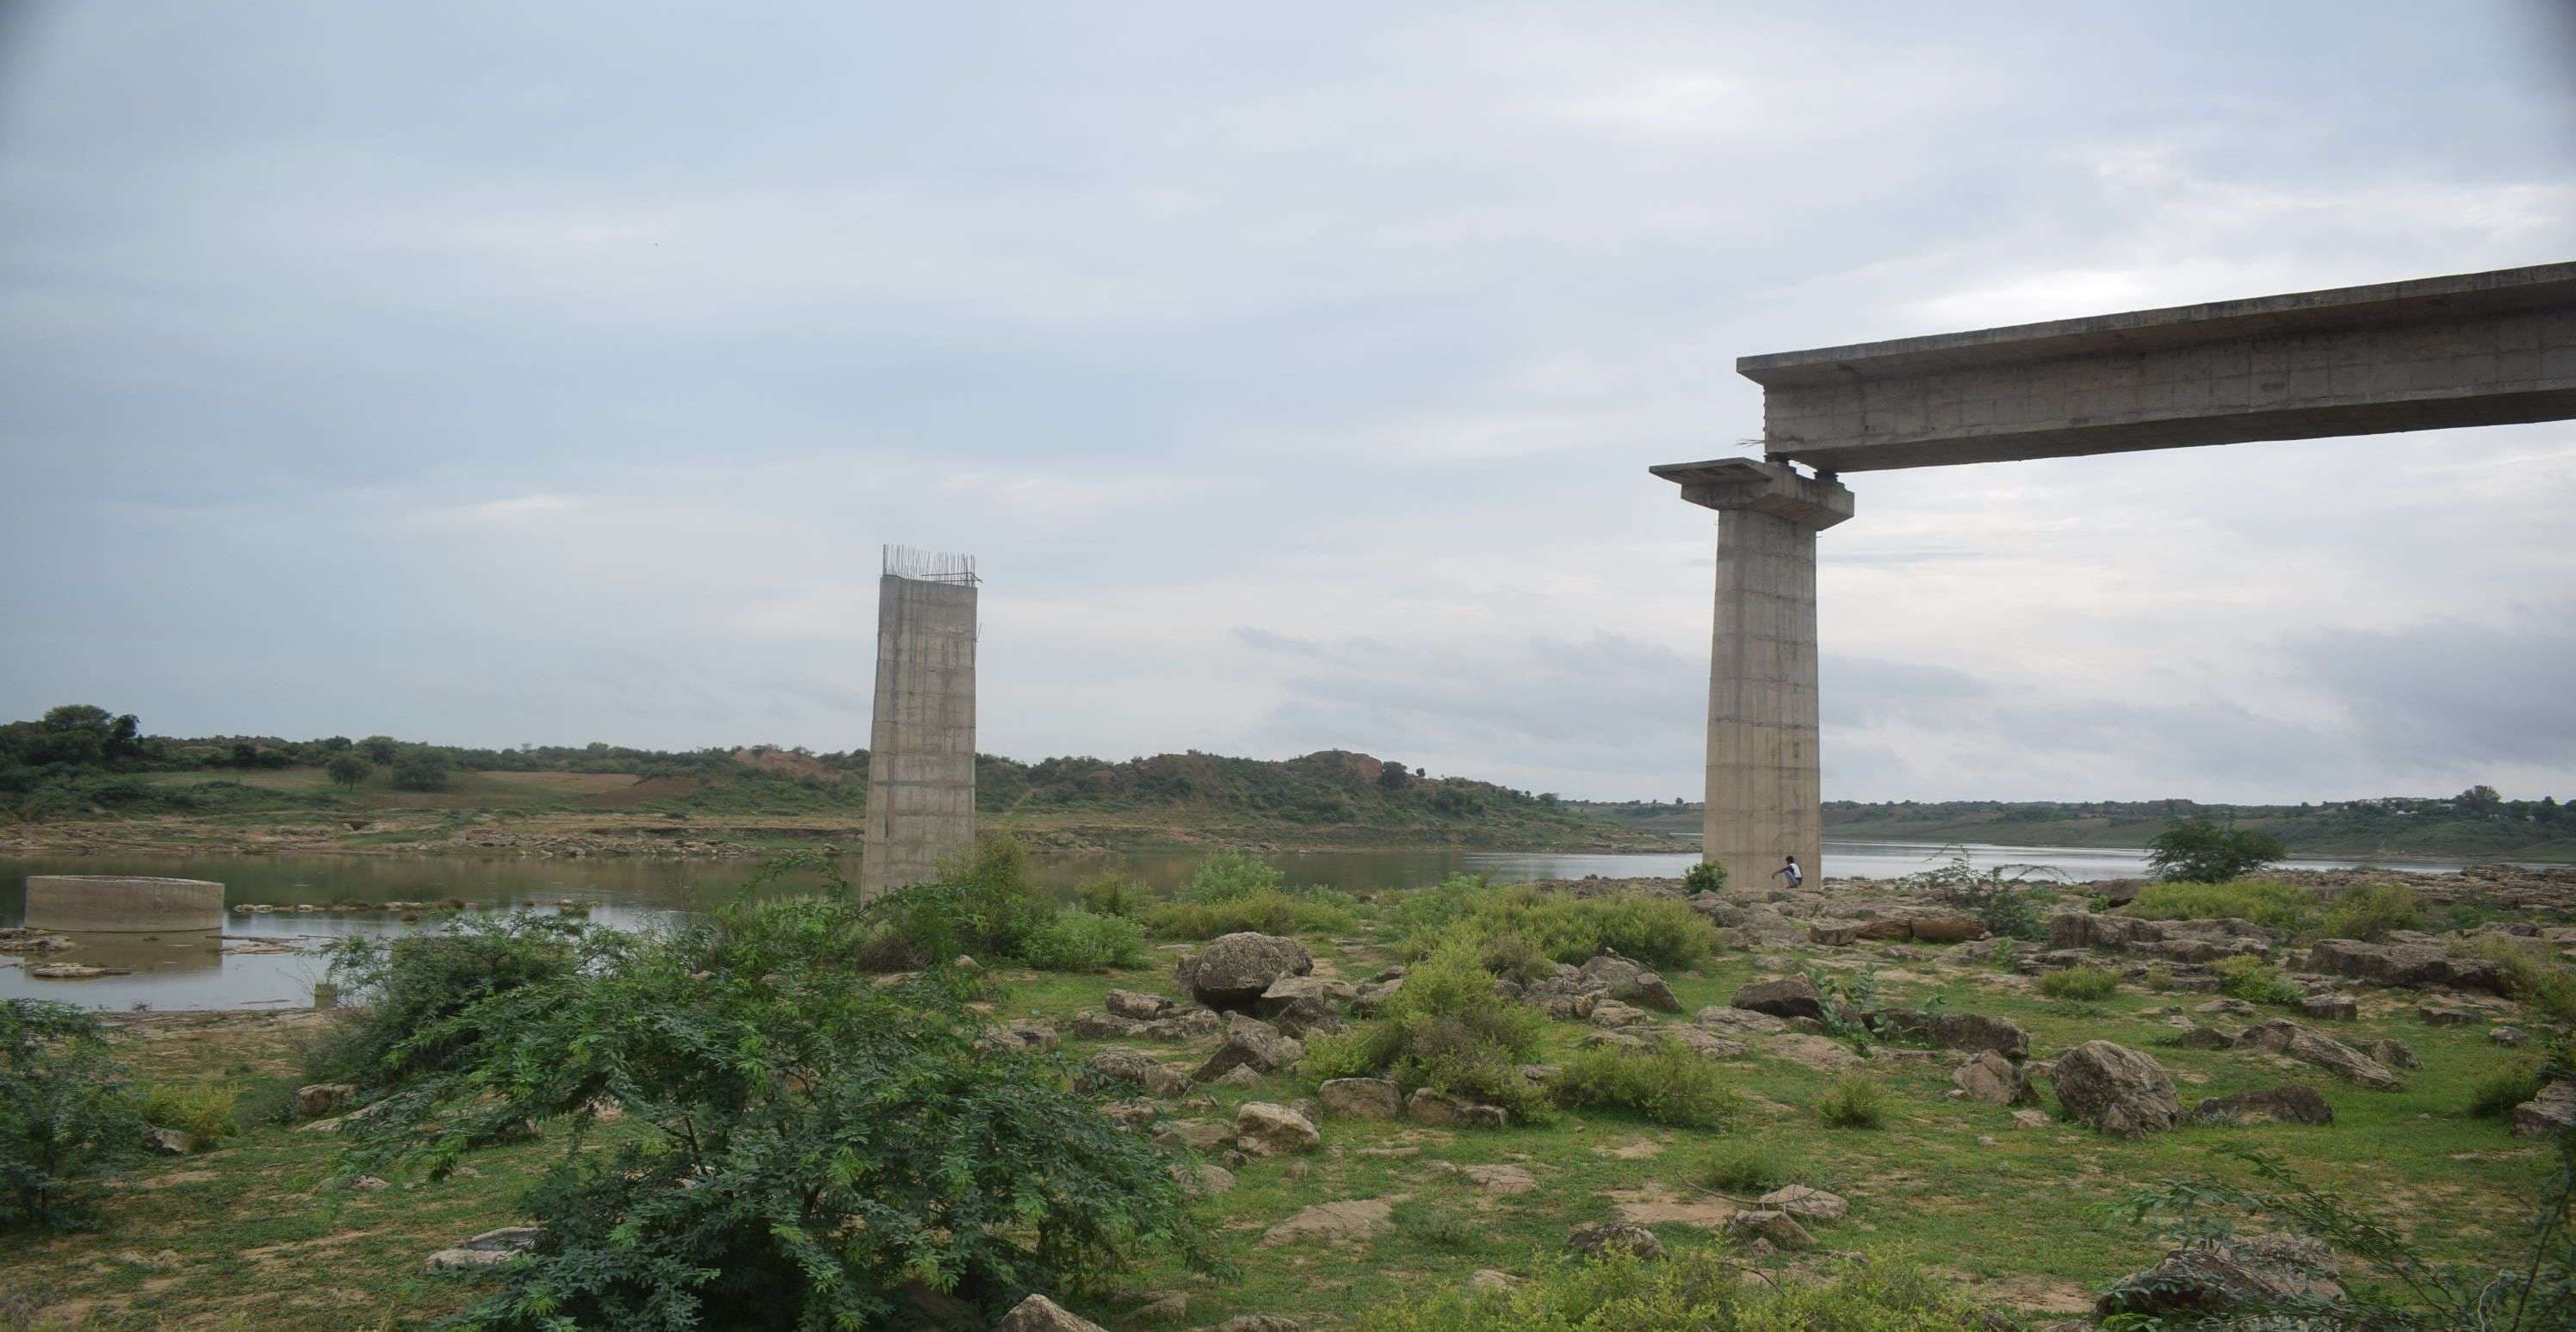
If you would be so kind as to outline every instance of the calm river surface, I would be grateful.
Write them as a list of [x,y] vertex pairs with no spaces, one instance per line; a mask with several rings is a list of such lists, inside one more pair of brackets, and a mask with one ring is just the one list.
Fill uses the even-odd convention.
[[[0,926],[21,923],[26,875],[54,873],[163,875],[212,879],[226,884],[228,903],[286,905],[461,900],[489,907],[549,907],[566,900],[588,904],[599,923],[633,927],[722,900],[753,874],[752,861],[283,855],[252,857],[130,856],[0,858]],[[34,996],[105,1008],[189,1009],[304,1005],[325,967],[313,954],[223,952],[245,940],[275,939],[308,947],[345,934],[396,934],[408,928],[391,914],[318,912],[230,916],[222,941],[208,935],[87,935],[61,960],[133,968],[133,974],[78,981],[33,981],[17,966],[0,966],[0,998]],[[1497,878],[1676,877],[1698,858],[1695,853],[1500,852],[1429,849],[1281,853],[1269,857],[1290,881],[1357,890],[1420,886],[1458,872],[1494,874]],[[1114,870],[1166,891],[1184,882],[1202,858],[1200,851],[1033,855],[1039,881],[1067,892],[1081,881]],[[1969,846],[1975,865],[2042,864],[2077,880],[2142,875],[2145,854],[2138,850]],[[1924,868],[1943,853],[1937,845],[1828,841],[1821,872],[1836,877],[1894,877]],[[2293,867],[2335,868],[2361,862],[2315,859],[2286,862]],[[2407,862],[2409,870],[2457,870],[2463,862]],[[817,878],[783,879],[771,892],[810,888]],[[842,872],[855,880],[855,859]]]

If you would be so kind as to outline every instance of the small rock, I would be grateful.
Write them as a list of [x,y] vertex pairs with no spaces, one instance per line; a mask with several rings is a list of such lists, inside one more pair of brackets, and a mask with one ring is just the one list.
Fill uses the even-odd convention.
[[1662,1259],[1665,1255],[1664,1246],[1654,1234],[1643,1226],[1624,1222],[1606,1222],[1579,1227],[1570,1233],[1565,1247],[1570,1251],[1586,1256],[1597,1256],[1612,1248],[1625,1249],[1643,1259]]
[[1186,1094],[1190,1086],[1190,1080],[1164,1067],[1146,1055],[1133,1050],[1112,1049],[1096,1052],[1087,1063],[1082,1081],[1088,1086],[1098,1086],[1118,1081],[1134,1082],[1151,1096],[1176,1097]]
[[2517,1136],[2537,1138],[2551,1137],[2576,1125],[2576,1080],[2561,1080],[2546,1085],[2530,1100],[2515,1108],[2510,1129]]
[[2265,1090],[2245,1092],[2203,1100],[2190,1113],[2189,1122],[2200,1125],[2220,1125],[2271,1122],[2308,1125],[2327,1125],[2333,1122],[2333,1111],[2318,1092],[2308,1087],[2292,1085]]
[[179,1130],[155,1127],[149,1129],[145,1136],[145,1147],[156,1153],[166,1155],[186,1155],[196,1150],[198,1143],[195,1135]]
[[2299,1006],[2303,1014],[2311,1019],[2326,1020],[2355,1020],[2358,1015],[2357,1002],[2349,996],[2330,993],[2319,993],[2305,996],[2300,1002]]
[[2011,1119],[2015,1129],[2035,1129],[2048,1127],[2052,1123],[2052,1119],[2046,1112],[2035,1109],[2025,1109],[2014,1112]]
[[1481,1294],[1490,1294],[1510,1291],[1526,1284],[1524,1279],[1496,1269],[1481,1269],[1469,1275],[1466,1285],[1470,1291]]
[[2370,1048],[2370,1054],[2373,1059],[2390,1069],[2419,1070],[2423,1067],[2419,1056],[2407,1045],[2401,1041],[2384,1038],[2373,1042]]
[[2000,1054],[1986,1051],[1954,1070],[1953,1083],[1968,1097],[1991,1104],[2002,1106],[2019,1104],[2030,1099],[2032,1095],[2028,1082],[2019,1068]]
[[1324,1081],[1318,1089],[1318,1102],[1325,1113],[1341,1117],[1369,1119],[1394,1119],[1402,1112],[1398,1086],[1392,1080],[1373,1078],[1341,1078]]
[[1100,1325],[1069,1312],[1042,1295],[1032,1294],[1015,1306],[993,1325],[994,1332],[1107,1332]]
[[1288,1107],[1262,1102],[1249,1102],[1238,1108],[1235,1125],[1238,1148],[1251,1155],[1265,1156],[1286,1155],[1313,1151],[1321,1145],[1320,1133],[1309,1120]]
[[431,1274],[497,1266],[533,1248],[542,1232],[539,1226],[516,1226],[496,1229],[476,1235],[455,1247],[434,1252],[426,1261],[425,1270]]
[[2526,1043],[2525,1033],[2517,1027],[2509,1025],[2500,1025],[2490,1029],[2488,1038],[2496,1045],[2507,1047],[2518,1047]]
[[1152,1141],[1161,1146],[1179,1146],[1203,1153],[1223,1150],[1235,1142],[1237,1133],[1227,1125],[1200,1120],[1180,1120],[1163,1123],[1154,1132]]
[[1758,1238],[1784,1250],[1796,1250],[1813,1246],[1813,1238],[1795,1218],[1785,1211],[1766,1208],[1757,1208],[1736,1212],[1725,1221],[1724,1231],[1729,1237],[1741,1239]]
[[1798,1018],[1821,1019],[1824,1013],[1822,995],[1811,982],[1801,976],[1759,982],[1740,988],[1730,1000],[1731,1007],[1765,1014],[1779,1018]]
[[1105,997],[1105,1007],[1110,1014],[1136,1020],[1150,1020],[1164,1016],[1173,1006],[1173,1000],[1164,995],[1112,988]]
[[1389,1232],[1393,1198],[1340,1200],[1308,1206],[1266,1230],[1258,1242],[1267,1247],[1308,1239],[1319,1239],[1336,1245]]
[[1282,1034],[1268,1023],[1238,1015],[1228,1020],[1226,1042],[1191,1076],[1200,1082],[1210,1081],[1239,1068],[1248,1068],[1257,1073],[1279,1072],[1293,1066],[1303,1057],[1304,1047],[1300,1041]]
[[1845,1216],[1848,1210],[1847,1201],[1840,1196],[1803,1185],[1790,1185],[1759,1197],[1758,1202],[1761,1207],[1786,1213],[1803,1221],[1837,1220]]
[[333,1114],[355,1096],[355,1085],[344,1083],[302,1085],[295,1093],[295,1111],[298,1118],[313,1119]]
[[2464,1026],[2481,1020],[2481,1015],[2472,1010],[2454,1005],[2427,1003],[2418,1007],[2418,1017],[2428,1026],[2441,1027]]

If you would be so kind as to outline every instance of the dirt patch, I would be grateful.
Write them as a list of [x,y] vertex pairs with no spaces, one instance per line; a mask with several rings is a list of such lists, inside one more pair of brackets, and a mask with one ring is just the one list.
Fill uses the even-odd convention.
[[1648,1159],[1661,1155],[1667,1147],[1666,1142],[1651,1139],[1637,1138],[1613,1145],[1596,1145],[1591,1150],[1596,1154],[1625,1160]]
[[1391,1230],[1391,1209],[1405,1195],[1391,1195],[1379,1198],[1335,1201],[1309,1206],[1266,1230],[1259,1241],[1265,1247],[1307,1240],[1319,1240],[1337,1246],[1372,1238]]
[[1662,1181],[1650,1180],[1633,1189],[1611,1190],[1605,1195],[1615,1203],[1622,1220],[1638,1224],[1679,1223],[1714,1229],[1720,1227],[1740,1209],[1735,1203],[1698,1194],[1684,1195]]

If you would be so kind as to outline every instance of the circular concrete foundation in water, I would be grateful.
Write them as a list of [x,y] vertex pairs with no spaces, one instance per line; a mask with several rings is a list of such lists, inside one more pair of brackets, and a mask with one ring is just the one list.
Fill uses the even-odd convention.
[[90,875],[30,875],[26,879],[24,924],[33,928],[67,932],[217,931],[224,923],[224,885],[218,882],[181,878]]

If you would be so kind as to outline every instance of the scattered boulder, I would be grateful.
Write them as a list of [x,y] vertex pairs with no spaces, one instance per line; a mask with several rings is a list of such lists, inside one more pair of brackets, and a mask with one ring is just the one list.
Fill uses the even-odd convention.
[[153,1127],[145,1133],[145,1145],[148,1150],[163,1155],[186,1155],[196,1150],[198,1141],[195,1135],[176,1129]]
[[1042,1295],[1031,1294],[993,1324],[993,1332],[1107,1332],[1102,1326],[1069,1312]]
[[2321,1067],[2361,1086],[2377,1090],[2396,1090],[2403,1086],[2403,1080],[2369,1056],[2323,1034],[2285,1019],[2275,1019],[2256,1025],[2239,1037],[2238,1048],[2263,1049]]
[[2348,1021],[2358,1018],[2358,1004],[2351,996],[2329,993],[2311,993],[2301,999],[2299,1006],[2303,1015],[2311,1019]]
[[2171,1079],[2151,1057],[2104,1040],[2084,1042],[2056,1058],[2051,1076],[2059,1100],[2074,1118],[2104,1132],[2127,1138],[2171,1128],[2182,1113]]
[[1469,1275],[1466,1282],[1467,1289],[1478,1294],[1490,1294],[1508,1292],[1525,1284],[1525,1279],[1496,1269],[1481,1269]]
[[1022,1019],[999,1024],[989,1029],[984,1040],[989,1049],[1047,1049],[1057,1047],[1061,1038],[1052,1023],[1034,1019]]
[[2237,1036],[2218,1028],[2194,1024],[2182,1030],[2172,1041],[2176,1047],[2190,1049],[2222,1049],[2231,1048],[2236,1044]]
[[2419,1056],[2404,1042],[2387,1038],[2372,1042],[2369,1053],[2374,1060],[2391,1069],[2419,1070],[2423,1067]]
[[1324,1081],[1318,1089],[1318,1101],[1324,1112],[1338,1117],[1390,1120],[1398,1118],[1402,1105],[1397,1085],[1391,1080],[1376,1078],[1339,1078]]
[[1151,1137],[1156,1145],[1168,1147],[1185,1147],[1195,1152],[1210,1153],[1226,1149],[1234,1143],[1236,1135],[1233,1129],[1223,1124],[1197,1120],[1169,1121],[1159,1126]]
[[1227,1039],[1192,1076],[1199,1081],[1211,1081],[1238,1068],[1249,1068],[1257,1074],[1282,1071],[1296,1064],[1304,1054],[1303,1044],[1266,1023],[1234,1014],[1226,1023]]
[[1803,977],[1789,977],[1759,982],[1740,988],[1730,1001],[1732,1007],[1783,1019],[1798,1018],[1821,1020],[1824,1014],[1823,997],[1814,984]]
[[1919,942],[1946,944],[1974,941],[1988,936],[1988,928],[1980,917],[1963,913],[1912,917],[1908,921],[1913,939]]
[[1424,1086],[1415,1090],[1405,1101],[1405,1117],[1418,1122],[1438,1126],[1493,1128],[1504,1127],[1508,1121],[1508,1114],[1501,1106],[1483,1105]]
[[2490,1029],[2489,1038],[2492,1043],[2506,1047],[2519,1047],[2526,1042],[2526,1035],[2520,1028],[2509,1025],[2500,1025]]
[[2481,1020],[2483,1016],[2474,1010],[2452,1004],[2436,1002],[2419,1005],[2418,1018],[2428,1026],[2439,1027],[2466,1026]]
[[1315,1150],[1321,1145],[1320,1132],[1304,1115],[1289,1107],[1260,1102],[1247,1102],[1237,1112],[1235,1124],[1237,1147],[1252,1157],[1298,1154]]
[[435,1252],[426,1259],[425,1270],[431,1274],[494,1267],[533,1249],[542,1232],[539,1226],[512,1226],[483,1232],[454,1247]]
[[2516,1107],[2511,1118],[2511,1132],[2518,1136],[2538,1138],[2550,1137],[2576,1126],[2576,1080],[2561,1080],[2547,1084],[2530,1100]]
[[1114,1039],[1140,1036],[1147,1024],[1140,1020],[1111,1013],[1083,1013],[1069,1020],[1064,1027],[1064,1034],[1074,1039]]
[[2342,1295],[2332,1252],[2316,1241],[2288,1236],[2261,1236],[2181,1247],[2171,1251],[2152,1268],[2121,1280],[2095,1305],[2098,1315],[2219,1315],[2248,1304]]
[[1724,1232],[1729,1238],[1765,1240],[1778,1249],[1797,1250],[1812,1246],[1813,1238],[1794,1216],[1785,1211],[1767,1208],[1755,1208],[1736,1212],[1724,1222]]
[[1271,986],[1283,977],[1311,975],[1314,961],[1306,949],[1292,939],[1246,931],[1220,936],[1177,964],[1176,978],[1199,1002],[1213,1008],[1247,1008],[1255,1004]]
[[1694,1016],[1694,1021],[1700,1025],[1758,1034],[1777,1034],[1790,1030],[1786,1022],[1770,1014],[1734,1006],[1711,1006],[1700,1009]]
[[2375,943],[2344,939],[2327,939],[2313,944],[2307,956],[2306,969],[2398,987],[2471,990],[2500,995],[2507,993],[2502,968],[2488,959],[2453,957],[2442,948],[2417,944]]
[[2025,1076],[2019,1067],[1998,1053],[1982,1052],[1955,1070],[1953,1076],[1954,1084],[1970,1098],[1999,1106],[2017,1105],[2030,1100],[2033,1094]]
[[1659,974],[1617,954],[1605,952],[1588,960],[1579,970],[1580,974],[1613,999],[1633,1002],[1649,1008],[1667,1012],[1681,1012],[1681,1003]]
[[1789,1033],[1772,1039],[1766,1047],[1768,1053],[1822,1073],[1841,1073],[1862,1067],[1865,1061],[1848,1046],[1839,1041],[1820,1035],[1801,1033]]
[[297,1088],[293,1107],[298,1118],[308,1119],[324,1117],[338,1112],[355,1096],[357,1089],[352,1083],[326,1083],[322,1084],[310,1084]]
[[1618,1000],[1601,998],[1592,1007],[1588,1020],[1594,1026],[1607,1029],[1616,1029],[1649,1024],[1652,1019],[1645,1010]]
[[1965,1051],[1991,1051],[2016,1060],[2029,1054],[2029,1036],[2023,1028],[2008,1019],[1968,1013],[1933,1013],[1904,1009],[1886,1010],[1870,1016],[1878,1032],[1892,1039],[1920,1040],[1946,1049]]
[[1624,1222],[1603,1222],[1579,1227],[1570,1233],[1565,1247],[1570,1251],[1589,1257],[1596,1257],[1613,1248],[1625,1249],[1638,1257],[1651,1260],[1664,1258],[1665,1250],[1661,1242],[1651,1231],[1640,1225]]
[[1140,1024],[1136,1034],[1152,1039],[1176,1042],[1192,1041],[1216,1036],[1227,1028],[1224,1020],[1214,1011],[1202,1008],[1181,1011]]
[[2046,1112],[2035,1109],[2026,1109],[2013,1112],[2012,1121],[2014,1129],[2034,1129],[2047,1127],[2053,1121]]
[[1235,1176],[1222,1166],[1202,1163],[1194,1166],[1175,1166],[1175,1176],[1183,1185],[1185,1190],[1194,1196],[1215,1196],[1228,1191],[1236,1184]]
[[1840,1220],[1848,1211],[1847,1201],[1838,1195],[1803,1185],[1790,1185],[1759,1197],[1758,1202],[1761,1207],[1780,1211],[1802,1221]]
[[1174,1006],[1174,1001],[1165,995],[1112,988],[1107,994],[1105,1001],[1108,1012],[1118,1016],[1140,1020],[1149,1020],[1163,1016]]
[[1135,1083],[1150,1095],[1158,1097],[1177,1097],[1188,1092],[1190,1080],[1156,1062],[1150,1057],[1135,1050],[1111,1049],[1096,1052],[1086,1064],[1085,1083],[1095,1086],[1106,1080],[1123,1080]]
[[2264,1122],[2321,1126],[2333,1123],[2333,1111],[2319,1092],[2305,1086],[2287,1085],[2271,1089],[2238,1093],[2203,1100],[2193,1107],[2188,1121],[2196,1125],[2240,1125]]

